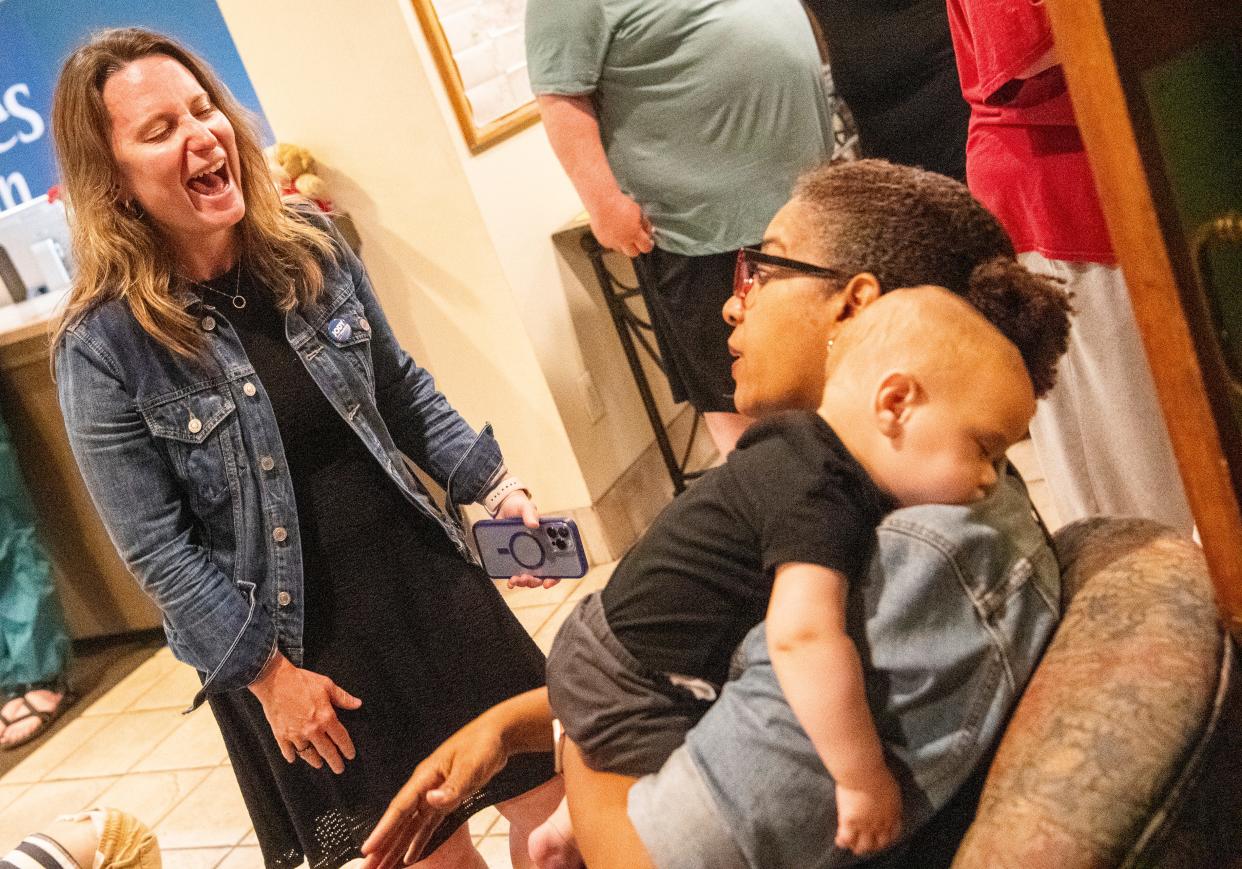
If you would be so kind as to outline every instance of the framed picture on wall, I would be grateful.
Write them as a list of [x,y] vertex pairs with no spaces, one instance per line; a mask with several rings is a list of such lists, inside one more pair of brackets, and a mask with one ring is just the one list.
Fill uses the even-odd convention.
[[530,87],[525,60],[524,27],[526,0],[411,0],[471,153],[476,153],[534,123],[539,117]]

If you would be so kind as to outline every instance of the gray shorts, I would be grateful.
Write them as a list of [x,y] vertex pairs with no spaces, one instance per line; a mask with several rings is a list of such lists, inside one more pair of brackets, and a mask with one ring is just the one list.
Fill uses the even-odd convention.
[[703,717],[716,695],[715,685],[653,670],[635,659],[622,645],[608,626],[598,591],[584,598],[563,623],[549,655],[546,672],[549,700],[553,711],[591,769],[639,777],[658,771],[684,741],[686,733]]

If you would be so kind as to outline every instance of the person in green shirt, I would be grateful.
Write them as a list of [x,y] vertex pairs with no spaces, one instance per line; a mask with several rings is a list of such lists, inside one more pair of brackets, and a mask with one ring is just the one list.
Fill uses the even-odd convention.
[[729,296],[738,248],[760,243],[764,228],[784,202],[798,174],[832,155],[831,112],[826,98],[820,54],[800,0],[528,0],[526,42],[529,75],[552,147],[587,209],[598,242],[631,257],[651,316],[674,398],[700,410],[721,456],[729,452],[749,421],[735,412],[727,328],[718,313]]

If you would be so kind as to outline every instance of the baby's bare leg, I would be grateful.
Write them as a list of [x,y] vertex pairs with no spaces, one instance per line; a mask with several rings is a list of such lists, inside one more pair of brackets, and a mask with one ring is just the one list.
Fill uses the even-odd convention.
[[535,842],[539,836],[539,832],[563,803],[564,787],[562,779],[558,776],[516,798],[500,803],[496,807],[509,823],[509,840],[511,860],[515,869],[528,869],[533,865],[545,869],[560,869],[563,864],[573,869],[579,864],[575,863],[564,864],[550,861],[541,862],[536,856]]
[[567,800],[562,799],[552,815],[531,833],[528,842],[528,854],[530,859],[538,869],[581,869],[583,864],[574,834],[568,808]]

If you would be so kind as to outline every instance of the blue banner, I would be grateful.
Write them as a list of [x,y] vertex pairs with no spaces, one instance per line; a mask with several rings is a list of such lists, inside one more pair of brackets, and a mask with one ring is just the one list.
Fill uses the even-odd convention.
[[261,118],[263,138],[269,143],[273,136],[262,116],[262,109],[215,0],[0,0],[0,212],[44,193],[58,181],[51,139],[51,102],[59,70],[70,52],[96,30],[121,26],[141,26],[172,36],[206,59],[240,102]]

